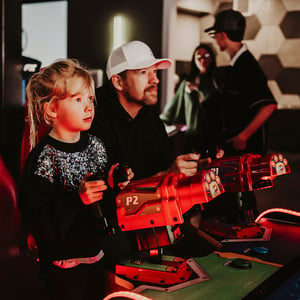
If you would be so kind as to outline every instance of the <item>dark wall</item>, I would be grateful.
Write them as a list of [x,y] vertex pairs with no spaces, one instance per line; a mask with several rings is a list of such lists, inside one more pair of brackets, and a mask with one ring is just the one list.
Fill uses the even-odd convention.
[[[134,0],[116,0],[110,1],[88,0],[84,1],[78,0],[68,0],[68,57],[72,58],[76,58],[85,63],[88,68],[95,69],[102,69],[104,72],[104,83],[106,80],[105,72],[107,59],[112,49],[113,29],[113,17],[120,14],[126,18],[126,25],[127,41],[136,40],[140,40],[149,45],[156,57],[161,57],[162,43],[162,26],[163,0],[148,1]],[[159,85],[158,96],[159,101],[153,108],[158,114],[160,111],[160,100],[161,90]],[[158,76],[162,76],[159,72]]]
[[79,0],[69,0],[68,21],[68,56],[77,58],[86,63],[88,67],[105,69],[106,61],[111,51],[112,43],[112,22],[113,16],[120,14],[125,16],[128,21],[129,29],[128,41],[136,39],[141,40],[148,44],[152,49],[155,56],[161,56],[162,34],[162,14],[163,0],[150,1],[132,0],[116,0],[110,1],[88,0],[83,1]]
[[1,22],[4,26],[2,30],[1,38],[2,42],[1,53],[1,101],[1,106],[20,106],[22,103],[21,90],[22,86],[21,79],[22,78],[21,71],[22,66],[21,57],[21,0],[1,0]]
[[[114,15],[119,14],[126,16],[130,20],[128,40],[138,39],[147,43],[152,49],[156,56],[161,57],[162,33],[162,14],[163,0],[148,1],[134,0],[113,0],[109,1],[95,0],[69,0],[68,47],[68,56],[85,62],[89,68],[100,68],[105,70],[106,61],[112,47],[112,19]],[[1,66],[0,133],[0,153],[8,167],[15,177],[18,179],[20,147],[24,121],[23,114],[21,84],[22,77],[21,68],[21,0],[2,0],[1,13],[1,20],[4,24],[4,35],[2,35]],[[300,131],[299,124],[300,110],[281,110],[275,112],[270,120],[270,149],[274,150],[300,152]]]
[[274,150],[286,152],[295,152],[300,153],[300,122],[299,124],[300,116],[300,110],[294,110],[288,109],[286,110],[278,110],[273,113],[270,118],[269,123],[269,149]]
[[[129,31],[128,40],[138,39],[147,43],[152,49],[155,56],[161,56],[162,34],[162,14],[163,0],[148,1],[132,0],[114,0],[110,1],[94,0],[68,0],[68,57],[78,59],[84,63],[90,68],[99,68],[105,70],[106,61],[112,46],[112,20],[114,15],[121,14],[125,16],[129,22]],[[1,22],[5,23],[4,34],[2,38],[2,44],[5,50],[1,55],[3,59],[1,65],[1,94],[0,117],[0,153],[9,170],[18,181],[19,177],[19,166],[20,148],[24,122],[22,102],[22,71],[21,48],[21,3],[44,2],[47,1],[22,0],[2,0],[4,9],[1,13]]]
[[22,118],[23,114],[22,99],[22,72],[21,49],[21,1],[17,0],[1,0],[1,22],[4,26],[2,29],[1,39],[2,45],[1,50],[1,70],[0,74],[1,78],[0,120],[0,154],[6,164],[13,175],[17,176],[18,163],[20,144],[20,138],[22,130]]

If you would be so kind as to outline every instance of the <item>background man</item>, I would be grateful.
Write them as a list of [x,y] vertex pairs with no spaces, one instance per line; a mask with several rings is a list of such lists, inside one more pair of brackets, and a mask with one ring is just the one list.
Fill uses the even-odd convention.
[[[215,22],[213,26],[205,30],[215,39],[221,51],[227,51],[231,59],[230,65],[232,66],[232,85],[239,94],[242,103],[238,106],[239,110],[236,117],[242,121],[241,129],[239,133],[235,135],[227,141],[235,151],[236,154],[252,153],[255,154],[265,155],[267,151],[267,131],[266,122],[270,116],[277,107],[277,104],[270,90],[267,85],[267,80],[263,72],[258,63],[248,49],[246,44],[242,43],[245,30],[246,22],[244,17],[239,11],[230,10],[223,11],[216,15]],[[244,218],[248,222],[253,222],[258,214],[256,200],[253,192],[249,193],[243,193],[242,197]]]
[[205,32],[209,32],[215,39],[221,51],[227,51],[231,59],[230,65],[232,66],[232,76],[233,84],[237,92],[241,93],[241,98],[244,102],[241,113],[237,118],[245,118],[245,126],[242,131],[231,139],[234,148],[244,153],[252,153],[265,155],[267,150],[266,129],[266,121],[277,107],[277,104],[270,90],[267,85],[267,80],[263,72],[258,63],[248,49],[247,45],[242,42],[245,30],[246,22],[244,17],[240,12],[232,10],[226,10],[219,13],[216,17],[215,24],[211,27],[206,29]]

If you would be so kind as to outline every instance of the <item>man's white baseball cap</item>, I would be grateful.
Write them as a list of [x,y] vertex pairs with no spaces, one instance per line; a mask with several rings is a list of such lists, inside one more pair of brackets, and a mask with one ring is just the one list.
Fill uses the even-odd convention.
[[114,50],[108,58],[106,72],[109,80],[113,75],[118,74],[126,70],[134,70],[146,68],[151,66],[156,65],[158,69],[165,69],[169,68],[172,64],[171,60],[167,59],[156,59],[153,54],[150,48],[144,43],[140,41],[132,41],[122,45]]

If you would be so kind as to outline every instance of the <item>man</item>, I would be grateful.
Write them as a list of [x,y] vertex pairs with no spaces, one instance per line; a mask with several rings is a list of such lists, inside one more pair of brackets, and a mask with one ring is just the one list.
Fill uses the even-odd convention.
[[245,103],[242,107],[245,111],[240,111],[237,117],[245,119],[245,127],[236,135],[230,139],[234,148],[244,153],[252,153],[265,155],[267,150],[266,137],[266,122],[273,112],[277,108],[277,104],[270,90],[267,85],[267,81],[265,76],[258,63],[248,49],[246,44],[242,43],[245,30],[246,22],[244,17],[240,12],[232,10],[226,10],[221,12],[216,16],[215,23],[212,27],[206,29],[205,31],[213,35],[221,51],[227,51],[231,58],[232,74],[233,85]]
[[[236,116],[239,120],[240,127],[240,131],[229,139],[227,141],[236,154],[242,154],[249,153],[265,155],[267,151],[267,133],[266,122],[277,107],[277,104],[270,90],[267,85],[267,80],[258,63],[248,49],[246,44],[242,43],[246,25],[245,17],[239,12],[230,9],[221,12],[216,15],[215,22],[213,26],[204,30],[214,37],[221,51],[226,51],[230,55],[232,68],[231,72],[232,76],[231,80],[236,92],[240,95],[241,103],[235,107],[236,112]],[[257,213],[257,209],[256,200],[253,192],[242,194],[243,217],[246,222],[253,222]]]
[[163,175],[173,171],[182,172],[189,176],[196,174],[200,155],[194,153],[179,156],[173,163],[171,145],[163,124],[159,117],[151,107],[159,101],[157,96],[159,80],[157,76],[157,70],[171,67],[171,61],[167,59],[156,59],[151,50],[146,44],[140,41],[131,41],[114,50],[108,58],[107,67],[107,75],[109,82],[95,91],[98,104],[91,132],[103,140],[108,150],[108,154],[113,163],[126,164],[131,167],[135,175],[133,179],[141,179],[156,175]]
[[[157,70],[166,69],[171,66],[171,61],[167,59],[156,59],[151,50],[146,44],[140,41],[131,41],[114,50],[108,58],[107,67],[107,76],[109,80],[106,84],[96,90],[96,96],[98,103],[93,124],[91,129],[91,133],[101,138],[107,149],[108,157],[112,163],[118,163],[128,165],[134,171],[134,179],[142,179],[157,175],[162,175],[172,172],[182,172],[188,176],[196,174],[198,168],[200,155],[192,153],[178,156],[174,161],[172,156],[171,145],[163,124],[158,115],[153,109],[158,100],[157,96],[159,80],[157,76]],[[116,251],[123,251],[117,255],[123,256],[130,255],[132,250],[128,242],[129,236],[124,232],[119,232],[112,237],[105,253],[112,253]],[[110,224],[116,226],[115,201],[111,201],[104,208],[104,214],[108,214]],[[103,201],[103,205],[108,202]]]

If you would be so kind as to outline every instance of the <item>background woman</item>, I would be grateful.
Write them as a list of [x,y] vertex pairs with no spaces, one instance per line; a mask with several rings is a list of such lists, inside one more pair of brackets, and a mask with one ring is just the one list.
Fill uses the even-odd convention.
[[186,128],[184,144],[184,152],[195,151],[205,155],[206,149],[206,130],[205,130],[207,121],[204,112],[202,103],[205,101],[214,93],[215,89],[213,82],[213,72],[216,66],[215,55],[211,48],[205,44],[201,44],[196,47],[193,53],[190,65],[190,71],[189,76],[180,83],[173,98],[167,103],[160,117],[164,121],[166,125],[181,125],[185,124]]

